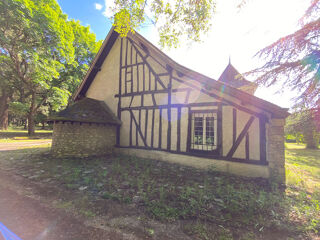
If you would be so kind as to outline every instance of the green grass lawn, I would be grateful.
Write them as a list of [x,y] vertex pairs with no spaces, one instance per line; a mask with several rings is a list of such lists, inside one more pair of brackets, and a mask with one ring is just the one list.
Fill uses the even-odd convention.
[[33,140],[40,139],[44,140],[45,139],[51,139],[52,135],[52,130],[44,130],[36,128],[35,135],[31,137],[28,136],[28,131],[22,128],[13,128],[11,127],[7,129],[9,130],[1,130],[0,133],[0,143],[3,142],[18,142],[22,140],[24,141],[29,140]]
[[312,192],[316,191],[320,191],[320,150],[315,150],[305,149],[305,144],[286,143],[286,170],[287,184],[301,188],[304,188]]
[[51,138],[49,138],[49,136],[46,138],[41,138],[27,137],[11,138],[0,138],[0,143],[13,143],[26,142],[35,143],[40,142],[46,140],[51,140]]
[[[88,218],[103,216],[107,205],[109,215],[125,218],[129,212],[139,223],[154,221],[172,226],[179,226],[180,231],[194,239],[315,239],[320,237],[320,150],[306,150],[303,146],[294,144],[286,144],[287,189],[283,189],[263,179],[249,179],[212,171],[204,171],[168,163],[125,156],[94,157],[85,159],[71,158],[58,159],[48,154],[48,148],[37,148],[14,151],[0,152],[0,163],[15,168],[21,175],[34,181],[56,186],[70,193],[74,198],[70,199],[64,196],[63,201],[58,204],[59,208],[73,209]],[[147,237],[156,234],[157,230],[151,226],[143,228]],[[81,191],[86,197],[75,198],[75,193]],[[135,231],[130,224],[120,226]],[[119,213],[119,205],[123,210]]]

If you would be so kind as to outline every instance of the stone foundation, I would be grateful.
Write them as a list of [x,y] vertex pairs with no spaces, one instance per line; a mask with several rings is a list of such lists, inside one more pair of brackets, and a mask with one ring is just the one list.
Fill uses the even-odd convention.
[[82,157],[98,155],[109,154],[115,150],[119,153],[140,157],[172,162],[199,168],[212,168],[216,170],[248,177],[256,177],[269,178],[283,184],[285,183],[285,167],[284,128],[285,120],[281,119],[271,119],[266,128],[266,132],[267,144],[266,148],[268,165],[264,166],[210,159],[171,153],[162,151],[122,148],[114,148],[116,141],[116,125],[110,125],[94,124],[84,123],[58,122],[54,123],[52,147],[51,152],[58,156],[71,156]]
[[284,135],[284,131],[285,119],[271,119],[266,129],[267,131],[266,138],[267,136],[267,160],[269,164],[270,172],[270,178],[280,183],[285,184],[285,158]]
[[107,125],[91,123],[65,122],[55,122],[53,129],[53,135],[51,152],[57,156],[66,156],[83,157],[99,155],[109,154],[113,152],[114,146],[116,142],[116,125]]

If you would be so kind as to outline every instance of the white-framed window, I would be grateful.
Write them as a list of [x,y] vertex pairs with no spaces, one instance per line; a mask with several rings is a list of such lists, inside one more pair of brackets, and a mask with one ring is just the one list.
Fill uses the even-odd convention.
[[206,111],[196,110],[191,112],[191,119],[190,150],[203,151],[209,152],[217,149],[217,113],[214,111]]

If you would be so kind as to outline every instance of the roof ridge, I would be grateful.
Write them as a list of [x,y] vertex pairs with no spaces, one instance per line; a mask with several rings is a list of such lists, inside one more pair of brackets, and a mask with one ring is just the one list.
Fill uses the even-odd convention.
[[[289,115],[286,110],[280,107],[265,100],[258,98],[232,86],[223,82],[219,81],[200,73],[190,69],[178,63],[171,58],[167,55],[145,38],[137,32],[133,33],[135,34],[129,33],[127,37],[135,41],[143,44],[160,59],[177,71],[182,73],[187,76],[195,79],[201,83],[206,83],[210,82],[210,84],[214,89],[219,91],[223,85],[225,86],[224,90],[224,94],[237,98],[244,102],[250,102],[254,106],[270,113],[279,117],[285,117]],[[98,71],[99,70],[95,70],[101,66],[97,66],[102,64],[104,60],[108,54],[114,43],[119,36],[119,34],[114,31],[114,28],[111,28],[100,50],[95,58],[94,62],[88,71],[79,88],[74,96],[74,100],[75,99],[79,98],[80,94],[84,96],[86,92]],[[255,83],[245,80],[253,84]]]
[[117,118],[105,102],[103,101],[91,98],[84,98],[75,102],[63,110],[55,114],[50,116],[48,120],[51,121],[65,121],[76,122],[97,123],[107,123],[111,124],[120,125],[121,121]]

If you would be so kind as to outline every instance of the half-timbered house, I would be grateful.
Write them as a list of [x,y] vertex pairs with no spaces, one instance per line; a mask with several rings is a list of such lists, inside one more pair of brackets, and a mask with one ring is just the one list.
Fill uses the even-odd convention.
[[[253,96],[257,85],[244,79],[230,63],[219,79],[215,80],[187,68],[177,63],[137,33],[129,35],[125,38],[121,38],[115,31],[111,29],[74,97],[75,102],[87,98],[104,102],[118,119],[121,124],[117,125],[114,144],[114,151],[136,156],[174,162],[201,168],[211,167],[218,170],[246,176],[267,178],[275,177],[284,182],[284,154],[283,131],[284,122],[288,114],[287,110]],[[55,128],[66,123],[56,118]],[[63,139],[56,137],[53,142],[63,141]],[[84,131],[85,135],[90,133]]]

